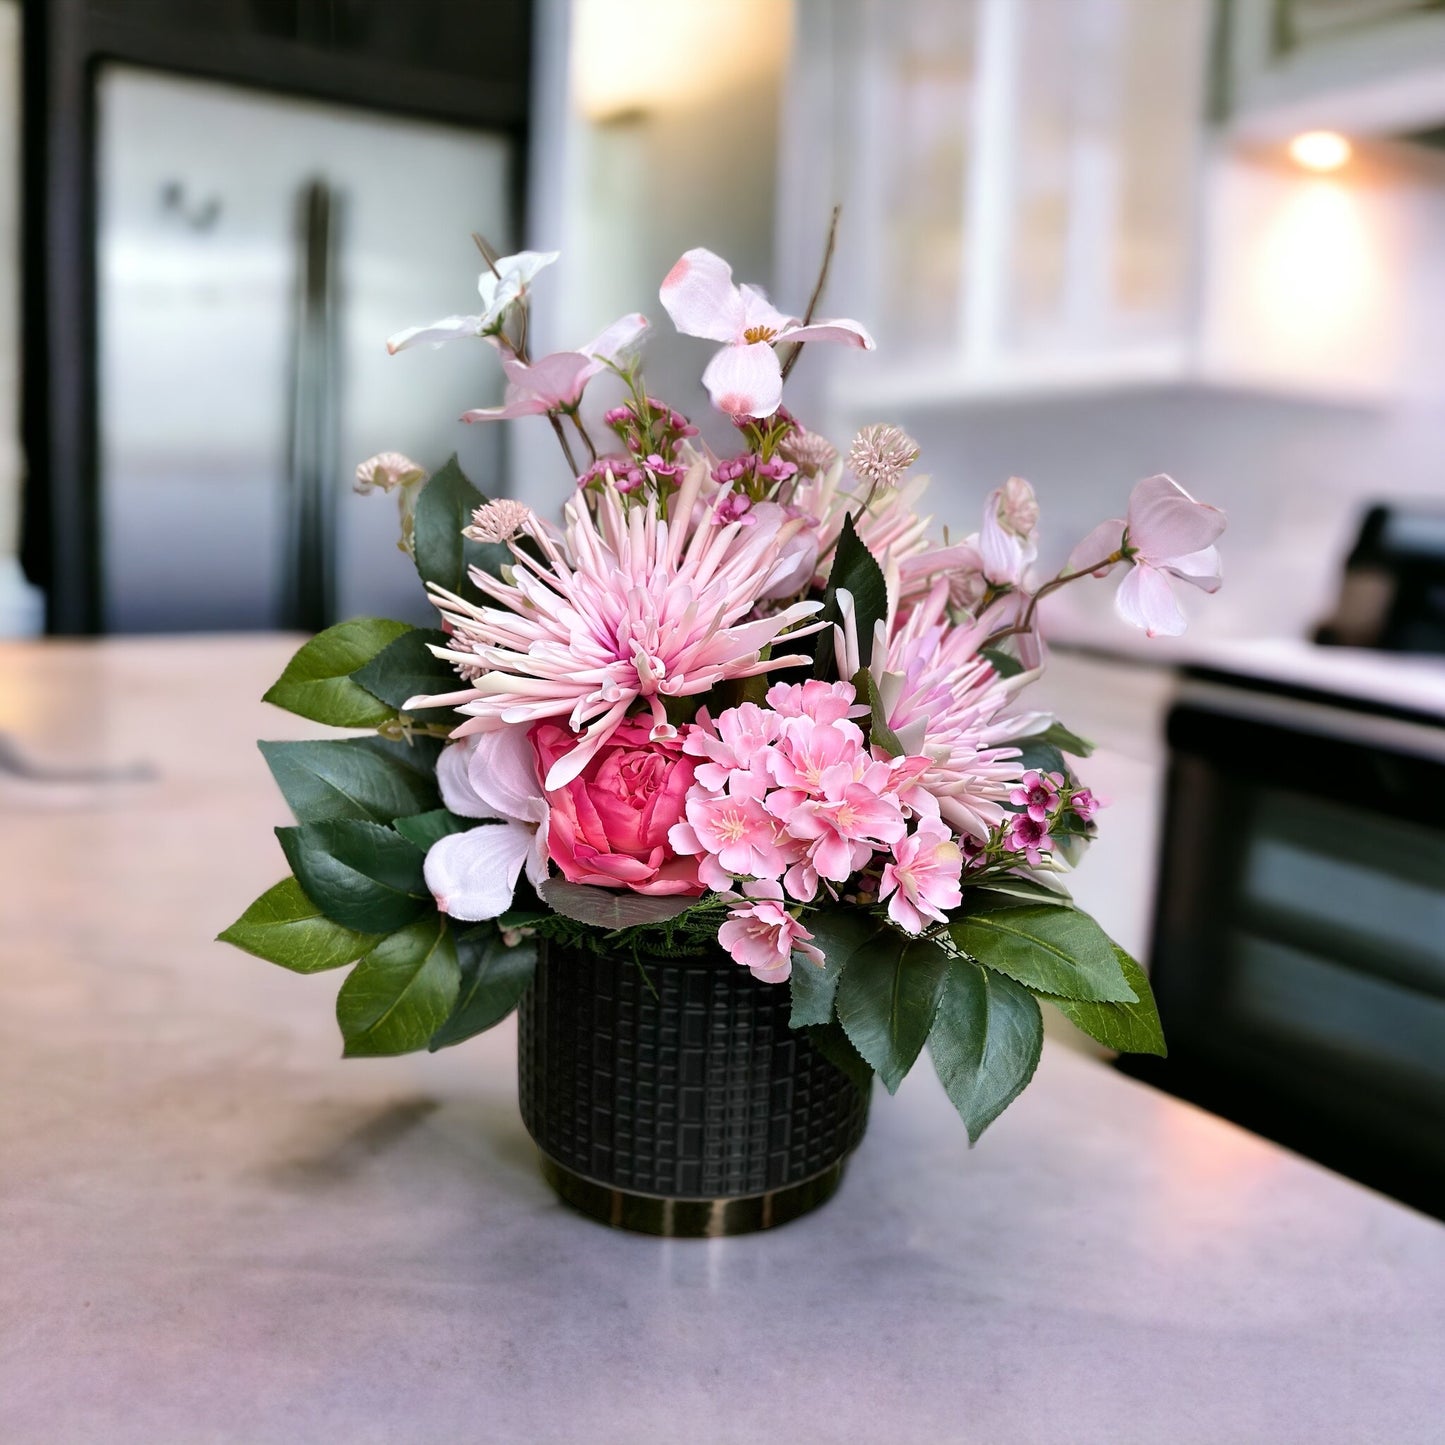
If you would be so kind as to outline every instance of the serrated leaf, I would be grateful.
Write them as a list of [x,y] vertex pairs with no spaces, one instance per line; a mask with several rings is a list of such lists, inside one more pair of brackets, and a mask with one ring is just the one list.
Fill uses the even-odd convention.
[[456,950],[444,915],[434,915],[401,928],[380,941],[359,963],[340,988],[336,1008],[346,1057],[390,1056],[424,1048],[451,1011],[458,993],[460,976]]
[[1102,1044],[1117,1051],[1167,1056],[1167,1047],[1150,985],[1141,965],[1115,944],[1114,950],[1124,976],[1138,997],[1134,1003],[1083,1002],[1045,994],[1039,996],[1054,1006],[1078,1027]]
[[255,900],[239,919],[217,937],[258,957],[305,975],[339,967],[355,962],[373,947],[379,935],[356,932],[327,919],[303,891],[295,878],[286,878]]
[[414,844],[389,828],[368,821],[343,819],[279,828],[275,831],[303,891],[331,920],[361,932],[388,934],[410,924],[435,907],[422,876],[423,853]]
[[440,801],[429,750],[416,749],[405,743],[374,737],[288,742],[262,742],[258,744],[287,803],[299,824],[352,817],[387,824],[396,816],[420,813],[435,808]]
[[878,920],[859,910],[835,910],[811,913],[804,921],[814,936],[813,943],[824,955],[823,966],[795,956],[790,975],[792,1006],[790,1024],[793,1028],[828,1024],[833,1018],[834,1002],[840,977],[848,960],[859,949],[867,946],[884,931]]
[[410,628],[409,624],[385,619],[363,618],[340,623],[317,634],[296,652],[274,685],[264,695],[264,700],[313,721],[340,727],[376,727],[393,717],[395,711],[358,684],[349,676]]
[[836,599],[839,589],[846,590],[852,595],[861,666],[867,667],[871,658],[875,624],[887,614],[886,582],[881,567],[858,535],[851,516],[847,514],[835,549],[833,562],[823,599],[824,606],[816,618],[829,624],[814,635],[815,653],[814,677],[829,681],[837,676],[833,625],[841,625],[844,617]]
[[869,732],[870,742],[894,757],[904,756],[906,750],[898,736],[888,725],[881,697],[871,671],[863,666],[851,679],[859,701],[867,705],[871,714]]
[[890,1093],[894,1093],[919,1054],[932,1026],[950,957],[937,945],[925,939],[909,938],[889,928],[870,946],[855,951],[847,961],[836,994],[836,1014],[854,1048],[877,1073]]
[[935,1068],[948,1096],[965,1123],[971,1142],[976,1142],[986,1128],[1014,1100],[1032,1078],[1041,1054],[1043,1032],[1041,1015],[1032,994],[1009,978],[984,969],[967,959],[952,959],[928,1042]]
[[414,516],[414,560],[422,581],[435,583],[470,601],[485,600],[470,580],[468,568],[474,565],[495,575],[501,566],[511,562],[511,552],[504,546],[473,543],[462,536],[462,529],[471,523],[473,512],[488,500],[468,479],[454,456],[425,483],[417,498]]
[[412,816],[395,818],[391,822],[392,828],[425,852],[441,838],[457,832],[466,831],[476,825],[476,820],[459,817],[443,807]]
[[548,878],[537,888],[539,898],[556,912],[574,920],[611,931],[629,927],[664,922],[685,913],[700,901],[696,896],[654,896],[573,883],[563,879]]
[[461,967],[461,984],[451,1013],[430,1039],[429,1048],[433,1052],[462,1042],[495,1026],[515,1009],[533,976],[537,959],[537,946],[535,940],[525,940],[509,948],[494,929],[490,937],[458,942],[458,955]]
[[1135,1002],[1135,997],[1116,959],[1112,942],[1090,916],[1070,907],[1026,902],[1010,896],[975,888],[966,896],[963,913],[947,925],[950,936],[960,949],[979,962],[1035,990],[1067,998],[1090,1001]]
[[1061,723],[1057,721],[1037,736],[1040,741],[1053,746],[1064,752],[1080,757],[1088,757],[1095,751],[1095,744],[1074,733]]
[[[396,639],[356,672],[353,680],[399,712],[410,698],[459,691],[465,686],[453,668],[429,651],[430,645],[446,646],[448,641],[447,635],[439,630],[415,629]],[[408,716],[419,723],[454,723],[459,720],[451,708],[428,708],[411,711]]]
[[871,1088],[873,1070],[852,1045],[842,1027],[835,1019],[826,1024],[809,1026],[806,1030],[807,1037],[817,1050],[832,1064],[866,1097]]

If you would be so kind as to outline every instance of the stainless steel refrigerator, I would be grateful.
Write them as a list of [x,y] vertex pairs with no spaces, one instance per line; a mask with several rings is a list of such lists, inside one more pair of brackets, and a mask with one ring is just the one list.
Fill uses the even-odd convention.
[[502,467],[498,429],[460,424],[460,411],[497,399],[498,368],[482,342],[388,356],[384,339],[401,328],[471,308],[480,261],[469,236],[479,230],[504,247],[513,240],[513,144],[504,137],[113,65],[98,84],[98,259],[101,554],[104,628],[114,633],[317,627],[362,612],[417,619],[427,615],[410,562],[396,547],[397,518],[389,499],[352,492],[354,466],[377,451],[396,449],[433,468],[454,451],[483,490],[496,490]]

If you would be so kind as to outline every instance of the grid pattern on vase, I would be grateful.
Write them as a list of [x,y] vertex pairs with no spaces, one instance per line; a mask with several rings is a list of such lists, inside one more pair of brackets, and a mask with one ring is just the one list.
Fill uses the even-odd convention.
[[790,992],[785,986],[764,984],[723,956],[647,962],[564,951],[547,947],[519,1011],[519,1084],[523,1118],[536,1143],[560,1165],[616,1188],[674,1198],[720,1198],[766,1192],[823,1172],[857,1146],[866,1124],[867,1099],[799,1033],[789,1028]]

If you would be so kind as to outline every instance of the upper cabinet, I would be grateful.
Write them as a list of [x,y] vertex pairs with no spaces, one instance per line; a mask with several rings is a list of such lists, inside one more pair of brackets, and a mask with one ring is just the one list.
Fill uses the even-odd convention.
[[[1220,11],[1210,0],[800,0],[780,199],[783,295],[808,295],[816,236],[833,203],[843,202],[836,293],[874,328],[889,364],[860,368],[844,356],[829,368],[836,402],[950,405],[1011,396],[1176,385],[1225,386],[1356,402],[1382,399],[1410,369],[1409,300],[1420,256],[1444,232],[1427,194],[1445,195],[1445,169],[1425,157],[1423,179],[1407,165],[1361,157],[1339,177],[1310,175],[1288,161],[1283,143],[1237,134],[1222,112],[1228,99],[1263,95],[1264,73],[1245,78],[1241,30],[1259,19],[1253,0]],[[1405,0],[1261,0],[1260,13],[1297,10],[1314,25],[1308,47],[1322,45],[1320,11],[1405,6]]]
[[1223,12],[1225,45],[1222,90],[1232,131],[1267,139],[1324,127],[1358,136],[1405,134],[1433,130],[1445,123],[1445,4],[1440,0],[1232,0]]

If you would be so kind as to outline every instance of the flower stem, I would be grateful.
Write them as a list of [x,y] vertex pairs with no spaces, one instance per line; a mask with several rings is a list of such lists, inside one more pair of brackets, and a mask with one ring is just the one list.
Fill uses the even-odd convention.
[[581,419],[579,412],[574,409],[569,415],[575,429],[587,448],[591,461],[595,463],[598,458],[598,453]]
[[562,449],[570,471],[574,478],[580,475],[580,470],[560,421],[558,414],[554,412],[548,412],[548,419]]
[[1125,558],[1124,552],[1121,548],[1099,562],[1071,573],[1061,573],[1040,588],[1032,597],[1021,621],[991,634],[978,646],[980,652],[1011,636],[1027,633],[1031,630],[1036,609],[1042,598],[1068,584],[1093,574],[1102,568],[1110,567]]
[[[832,212],[822,261],[818,277],[803,318],[804,325],[810,323],[825,286],[829,272],[836,242],[836,234],[841,212],[841,205],[835,205]],[[785,383],[801,354],[804,342],[794,344],[788,357],[783,364],[781,374]]]

